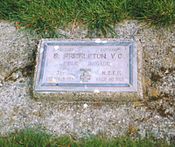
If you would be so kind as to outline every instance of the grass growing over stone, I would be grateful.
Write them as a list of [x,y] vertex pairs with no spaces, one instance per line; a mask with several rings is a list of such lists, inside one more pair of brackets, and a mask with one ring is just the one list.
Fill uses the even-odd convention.
[[101,36],[101,35],[105,36],[107,33],[112,32],[115,24],[125,19],[134,19],[148,22],[155,25],[160,26],[167,26],[171,25],[175,23],[175,0],[0,0],[0,19],[4,19],[16,21],[18,27],[24,26],[32,29],[49,37],[53,37],[55,33],[56,28],[63,28],[69,26],[73,28],[79,25],[83,25],[87,27],[91,31],[96,32],[97,35]]
[[42,131],[41,131],[30,129],[26,130],[24,130],[20,132],[16,133],[14,133],[6,137],[0,137],[0,146],[7,147],[18,147],[23,146],[30,147],[28,146],[35,147],[42,147],[40,146],[47,147],[64,147],[62,146],[68,147],[72,146],[73,147],[119,147],[126,147],[124,146],[131,147],[156,147],[154,146],[165,147],[171,146],[173,147],[173,144],[168,144],[164,141],[162,140],[148,139],[140,139],[134,140],[128,137],[124,137],[118,138],[108,139],[104,137],[91,137],[84,139],[80,139],[78,140],[74,138],[66,136],[67,137],[58,137],[52,136]]

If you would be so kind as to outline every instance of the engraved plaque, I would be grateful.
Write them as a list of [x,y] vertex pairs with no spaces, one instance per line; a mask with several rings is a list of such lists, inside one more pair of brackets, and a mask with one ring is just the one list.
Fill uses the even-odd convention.
[[60,40],[62,41],[42,40],[39,46],[38,56],[36,69],[34,90],[38,92],[53,93],[66,92],[89,92],[93,91],[106,92],[137,92],[137,51],[134,42],[131,40],[122,41],[108,40],[82,40],[78,41],[72,40]]

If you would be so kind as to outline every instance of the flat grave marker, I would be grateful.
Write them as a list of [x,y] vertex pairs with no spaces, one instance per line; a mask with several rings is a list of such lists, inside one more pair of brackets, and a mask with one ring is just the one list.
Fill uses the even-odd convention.
[[37,62],[34,81],[34,93],[36,94],[45,95],[50,97],[54,96],[59,97],[59,94],[78,93],[84,94],[101,93],[105,94],[106,93],[137,93],[138,88],[138,84],[137,49],[134,41],[130,40],[103,40],[98,39],[94,40],[42,40],[39,45],[38,49],[38,53]]

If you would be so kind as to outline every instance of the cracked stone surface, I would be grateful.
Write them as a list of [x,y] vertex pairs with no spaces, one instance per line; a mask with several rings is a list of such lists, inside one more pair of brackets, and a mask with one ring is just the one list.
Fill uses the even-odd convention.
[[17,31],[13,24],[5,22],[0,22],[0,58],[1,56],[0,65],[0,80],[2,80],[4,79],[10,74],[17,69],[22,68],[26,66],[31,64],[34,60],[33,58],[35,46],[36,44],[34,37],[33,40],[30,35],[26,33],[19,31]]
[[[174,49],[175,39],[175,27],[169,29],[160,29],[150,28],[136,21],[128,21],[118,24],[116,27],[117,38],[134,38],[140,41],[143,47],[143,77],[144,99],[143,101],[137,101],[126,103],[99,103],[101,102],[91,103],[84,102],[78,103],[61,103],[57,100],[35,99],[32,96],[33,70],[35,57],[36,45],[37,40],[35,39],[25,32],[17,30],[13,24],[1,21],[0,24],[0,102],[0,134],[3,135],[28,127],[41,127],[46,130],[57,135],[68,134],[74,135],[79,137],[94,134],[104,134],[110,136],[119,136],[128,134],[132,136],[137,136],[141,135],[143,138],[148,133],[152,134],[158,138],[173,138],[175,135],[175,57]],[[71,33],[68,31],[60,30],[70,38],[84,38],[87,31],[85,31],[78,36],[77,33]],[[79,30],[73,30],[76,32],[83,32]]]

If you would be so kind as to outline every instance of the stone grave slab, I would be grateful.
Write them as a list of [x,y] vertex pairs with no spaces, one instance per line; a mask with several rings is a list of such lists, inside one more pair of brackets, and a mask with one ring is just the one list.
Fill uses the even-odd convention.
[[38,48],[38,52],[37,56],[34,81],[34,85],[33,89],[35,97],[57,98],[58,99],[67,101],[87,100],[91,101],[100,100],[107,100],[111,101],[124,100],[138,99],[142,94],[140,79],[141,73],[141,61],[140,63],[141,58],[139,58],[140,54],[137,49],[136,42],[132,40],[117,40],[107,39],[99,40],[101,39],[87,40],[49,40],[45,39],[40,41]]

